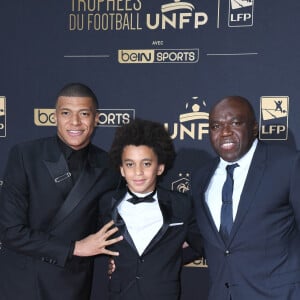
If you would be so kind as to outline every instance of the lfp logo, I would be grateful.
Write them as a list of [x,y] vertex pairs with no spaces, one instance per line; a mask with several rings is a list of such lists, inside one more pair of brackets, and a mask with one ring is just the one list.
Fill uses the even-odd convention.
[[254,0],[229,0],[229,7],[228,22],[228,26],[231,27],[240,27],[253,26],[253,18],[254,4]]
[[6,98],[4,96],[0,96],[0,137],[6,137]]
[[260,111],[260,127],[259,138],[262,140],[287,140],[288,136],[288,124],[289,102],[289,96],[261,96]]

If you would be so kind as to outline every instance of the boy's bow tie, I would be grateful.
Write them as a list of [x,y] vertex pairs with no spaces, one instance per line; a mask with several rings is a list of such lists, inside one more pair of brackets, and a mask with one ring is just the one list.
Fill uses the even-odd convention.
[[151,193],[144,197],[139,197],[133,193],[128,189],[128,193],[133,197],[131,199],[130,197],[127,201],[131,202],[132,204],[136,204],[148,202],[148,203],[153,202],[156,200],[152,197],[155,195],[156,191],[155,189],[152,193]]

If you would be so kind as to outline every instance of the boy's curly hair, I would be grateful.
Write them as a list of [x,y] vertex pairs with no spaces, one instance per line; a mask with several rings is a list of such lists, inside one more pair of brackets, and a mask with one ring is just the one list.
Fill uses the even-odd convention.
[[112,164],[118,169],[122,163],[122,153],[124,148],[129,145],[139,146],[144,145],[152,148],[158,159],[158,164],[165,164],[165,170],[168,170],[172,165],[176,156],[174,147],[173,142],[169,134],[165,128],[163,124],[156,122],[137,118],[129,123],[117,128],[115,134],[109,153]]

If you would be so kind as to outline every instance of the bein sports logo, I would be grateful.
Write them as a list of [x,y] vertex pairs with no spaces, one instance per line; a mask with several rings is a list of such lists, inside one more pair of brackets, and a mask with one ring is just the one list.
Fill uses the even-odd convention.
[[[99,113],[97,127],[116,127],[121,126],[124,124],[129,124],[130,120],[135,119],[135,109],[97,109]],[[45,108],[34,108],[34,122],[36,126],[56,126],[55,109]]]
[[242,27],[253,26],[253,18],[254,4],[254,0],[229,0],[229,7],[228,22],[228,26],[231,27]]
[[288,136],[288,122],[289,100],[289,96],[262,96],[260,103],[260,125],[259,138],[262,140],[287,140]]
[[118,62],[121,64],[138,64],[161,63],[197,63],[199,60],[199,49],[195,48],[196,49],[126,49],[118,49]]

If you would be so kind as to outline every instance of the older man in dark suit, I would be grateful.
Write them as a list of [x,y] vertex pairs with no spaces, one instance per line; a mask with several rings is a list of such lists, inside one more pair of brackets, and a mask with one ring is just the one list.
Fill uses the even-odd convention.
[[209,119],[211,144],[219,157],[211,161],[205,166],[193,174],[192,191],[195,203],[195,210],[198,226],[204,240],[204,246],[207,259],[210,281],[209,300],[296,300],[300,299],[300,164],[298,151],[285,146],[266,144],[257,140],[258,126],[252,106],[245,98],[237,96],[230,96],[217,103],[211,110]]
[[97,121],[97,99],[93,92],[85,85],[78,83],[72,83],[64,87],[58,94],[56,106],[57,136],[26,142],[12,148],[9,156],[0,197],[0,238],[2,245],[0,252],[0,298],[4,300],[28,299],[33,300],[89,300],[93,262],[92,255],[103,254],[117,255],[104,247],[120,240],[120,237],[111,240],[107,240],[117,229],[110,229],[113,223],[109,223],[97,232],[98,210],[98,199],[102,194],[116,185],[117,177],[109,167],[107,153],[101,149],[91,144],[90,140]]

